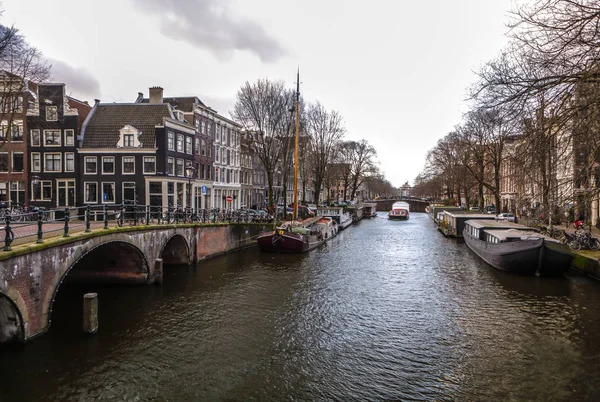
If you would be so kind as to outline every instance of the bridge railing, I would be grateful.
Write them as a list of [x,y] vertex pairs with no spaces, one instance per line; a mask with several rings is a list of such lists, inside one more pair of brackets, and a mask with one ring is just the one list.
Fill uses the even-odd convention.
[[202,209],[184,208],[173,206],[168,207],[145,205],[139,205],[134,202],[120,204],[91,205],[53,209],[42,209],[34,208],[18,213],[3,211],[0,215],[4,225],[0,230],[4,230],[4,251],[12,250],[11,246],[17,239],[36,238],[36,243],[44,243],[44,237],[54,234],[64,237],[70,237],[70,232],[77,231],[90,232],[94,229],[104,230],[114,227],[150,225],[171,225],[195,223],[261,223],[272,222],[273,218],[266,214],[245,210]]

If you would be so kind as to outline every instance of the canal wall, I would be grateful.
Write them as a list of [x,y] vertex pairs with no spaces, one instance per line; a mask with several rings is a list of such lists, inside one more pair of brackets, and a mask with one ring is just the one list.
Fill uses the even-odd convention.
[[162,282],[162,264],[185,264],[209,258],[256,244],[256,236],[269,226],[262,224],[235,224],[171,225],[113,228],[48,240],[44,243],[21,246],[0,255],[0,342],[10,340],[26,341],[47,331],[50,324],[53,301],[63,281],[84,281],[145,284]]
[[596,279],[600,280],[600,263],[598,259],[591,255],[587,255],[585,251],[583,253],[582,251],[574,253],[574,258],[572,264],[572,268],[573,268],[595,278]]

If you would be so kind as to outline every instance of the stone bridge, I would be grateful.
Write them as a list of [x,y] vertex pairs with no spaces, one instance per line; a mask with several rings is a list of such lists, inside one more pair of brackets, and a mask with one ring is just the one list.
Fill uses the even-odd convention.
[[429,205],[429,202],[418,199],[410,198],[399,198],[401,197],[395,199],[377,200],[377,211],[391,211],[393,203],[400,201],[407,202],[410,208],[410,212],[426,212],[425,208]]
[[0,252],[0,342],[15,341],[23,342],[46,332],[50,327],[53,302],[61,284],[66,281],[82,281],[128,283],[161,283],[163,264],[188,264],[210,257],[253,245],[257,234],[266,229],[264,224],[195,224],[142,226],[113,228],[48,240],[44,243],[19,246],[12,251]]

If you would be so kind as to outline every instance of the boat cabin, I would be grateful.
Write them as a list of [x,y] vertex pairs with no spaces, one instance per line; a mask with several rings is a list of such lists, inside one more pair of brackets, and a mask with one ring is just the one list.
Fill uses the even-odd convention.
[[519,230],[525,232],[536,232],[535,228],[531,228],[524,225],[518,224],[512,222],[491,220],[490,218],[486,220],[469,220],[465,221],[464,233],[483,241],[486,241],[485,232],[488,230],[506,230],[510,229]]
[[467,211],[443,211],[440,216],[440,220],[438,224],[438,228],[445,236],[461,238],[463,237],[463,231],[465,226],[465,222],[469,220],[490,220],[490,214],[470,213]]
[[517,229],[490,229],[488,230],[484,230],[485,241],[489,243],[505,243],[514,241],[529,240],[536,240],[544,237],[535,232],[529,231],[525,231]]

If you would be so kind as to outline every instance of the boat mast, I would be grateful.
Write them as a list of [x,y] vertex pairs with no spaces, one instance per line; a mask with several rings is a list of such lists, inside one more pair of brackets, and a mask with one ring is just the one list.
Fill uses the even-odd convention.
[[296,110],[295,129],[295,146],[294,169],[294,188],[293,211],[293,221],[297,220],[298,204],[298,170],[299,160],[298,156],[299,140],[299,84],[299,69],[298,67],[297,77],[297,81],[296,102],[295,106]]

